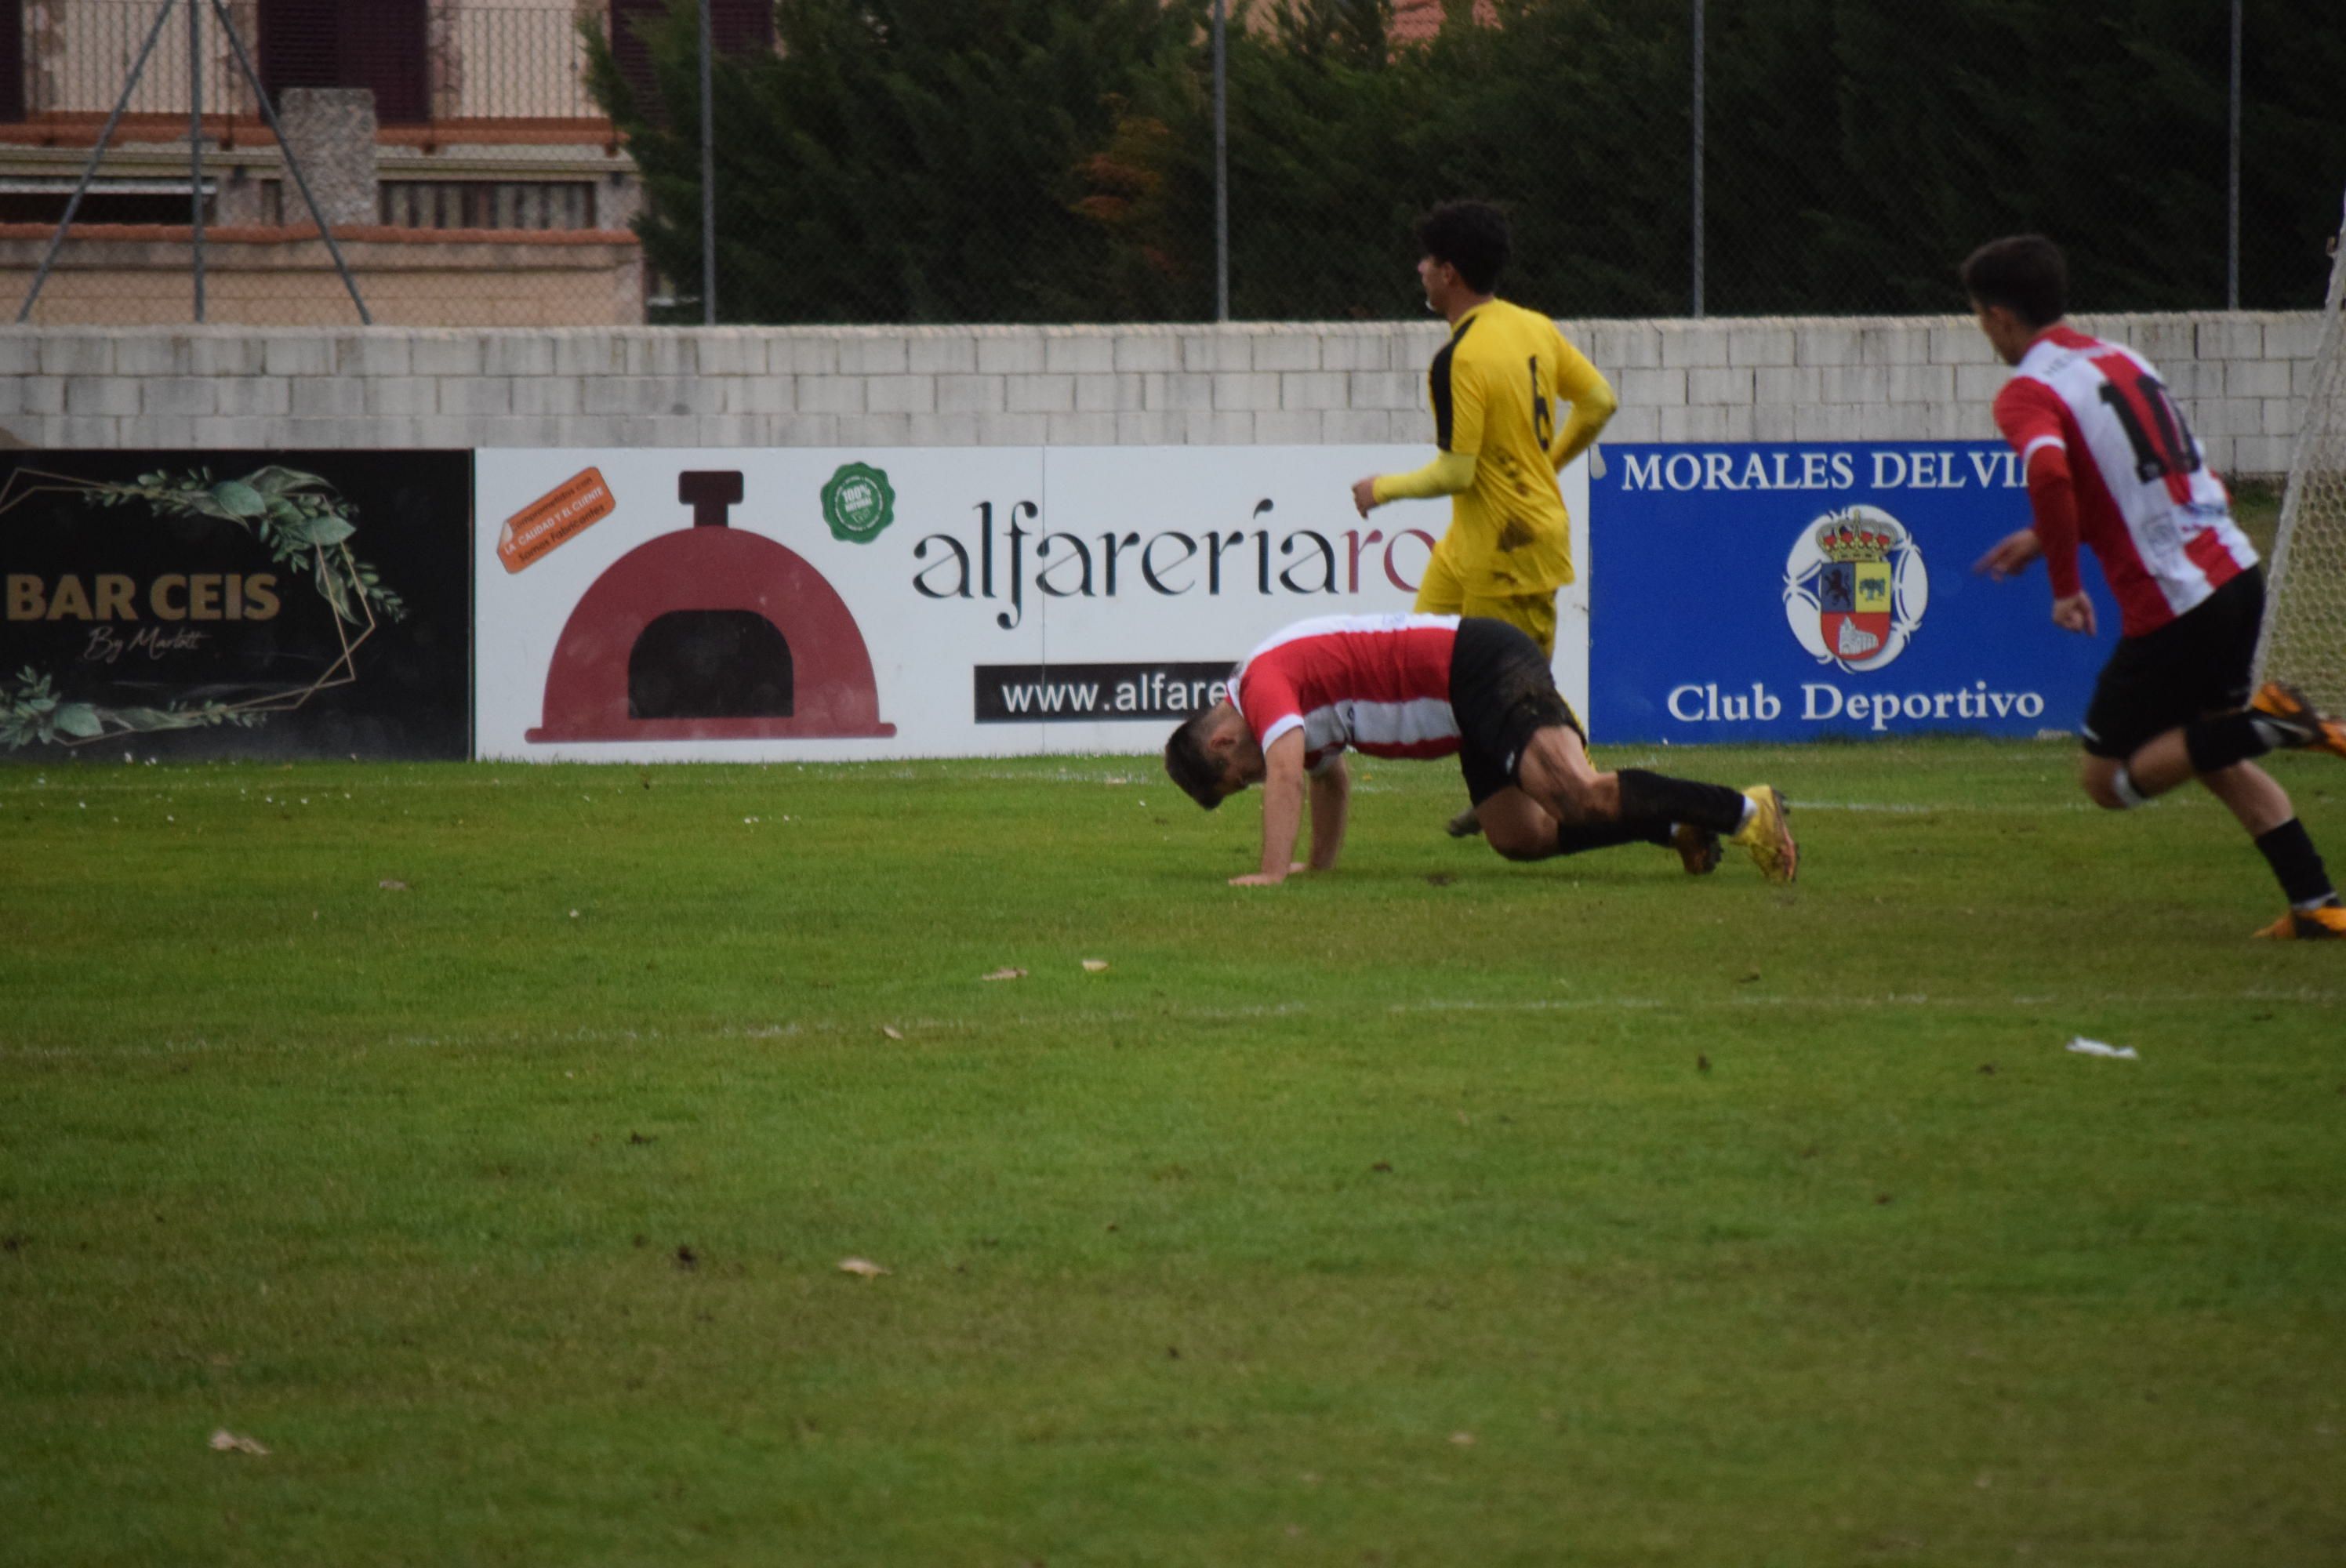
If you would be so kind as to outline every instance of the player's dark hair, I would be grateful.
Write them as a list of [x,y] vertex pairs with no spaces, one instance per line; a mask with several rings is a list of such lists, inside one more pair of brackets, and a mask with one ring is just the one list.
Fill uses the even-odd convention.
[[1215,708],[1208,708],[1184,722],[1172,732],[1165,748],[1165,768],[1173,781],[1208,811],[1214,809],[1220,804],[1223,768],[1207,748],[1206,742],[1215,728]]
[[1499,209],[1481,201],[1463,200],[1438,205],[1420,220],[1416,232],[1422,254],[1454,266],[1464,282],[1478,294],[1493,293],[1499,275],[1512,254],[1508,222]]
[[1969,298],[1982,305],[2006,307],[2031,327],[2041,328],[2062,319],[2067,312],[2067,276],[2066,260],[2058,246],[2042,235],[2030,234],[1997,239],[1979,247],[1962,264],[1959,276]]

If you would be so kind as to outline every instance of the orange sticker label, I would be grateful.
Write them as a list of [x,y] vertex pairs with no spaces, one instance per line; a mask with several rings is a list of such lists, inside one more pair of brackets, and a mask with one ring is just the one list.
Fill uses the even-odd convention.
[[617,505],[599,470],[591,466],[508,518],[502,526],[496,553],[508,573],[517,573],[594,524],[611,514]]

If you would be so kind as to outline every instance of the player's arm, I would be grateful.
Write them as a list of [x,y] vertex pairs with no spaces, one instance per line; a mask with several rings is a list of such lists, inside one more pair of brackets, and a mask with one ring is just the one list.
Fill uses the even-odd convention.
[[1617,408],[1617,396],[1597,369],[1559,332],[1556,336],[1558,353],[1556,383],[1559,396],[1569,403],[1569,411],[1562,426],[1556,431],[1548,452],[1552,466],[1559,472],[1593,444]]
[[1370,476],[1353,484],[1353,497],[1358,513],[1364,517],[1376,506],[1395,499],[1453,495],[1467,490],[1474,483],[1483,435],[1485,398],[1480,377],[1473,368],[1457,366],[1454,354],[1440,357],[1429,389],[1435,423],[1438,454],[1431,463],[1407,473]]
[[1471,487],[1477,469],[1477,459],[1470,454],[1443,452],[1425,466],[1405,473],[1369,476],[1354,483],[1353,496],[1358,513],[1364,517],[1374,507],[1397,499],[1423,499],[1458,494]]
[[1340,754],[1311,777],[1311,849],[1308,868],[1318,872],[1334,869],[1342,847],[1348,819],[1350,782],[1344,758]]
[[1995,405],[1996,423],[2020,457],[2031,503],[2032,525],[1998,542],[1974,568],[2001,578],[2021,570],[2040,555],[2045,560],[2054,597],[2052,618],[2064,628],[2091,635],[2096,628],[2091,598],[2084,592],[2078,568],[2078,528],[2076,488],[2055,394],[2037,382],[2014,379],[1998,396]]
[[1292,858],[1300,828],[1305,786],[1305,745],[1301,728],[1294,728],[1279,736],[1264,752],[1266,771],[1262,785],[1262,852],[1258,873],[1229,879],[1233,886],[1268,886],[1279,884],[1297,867]]

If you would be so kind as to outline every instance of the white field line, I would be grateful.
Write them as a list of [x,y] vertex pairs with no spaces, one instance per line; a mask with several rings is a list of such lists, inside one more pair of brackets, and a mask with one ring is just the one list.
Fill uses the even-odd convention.
[[[579,1029],[391,1036],[371,1041],[328,1042],[321,1048],[363,1054],[371,1049],[495,1048],[645,1044],[683,1041],[759,1041],[868,1036],[886,1044],[883,1023],[907,1037],[1013,1032],[1075,1023],[1098,1027],[1241,1023],[1320,1015],[1325,1009],[1315,1004],[1279,1003],[1214,1007],[1115,1009],[1071,1008],[1063,1012],[989,1016],[903,1017],[880,1013],[856,1022],[834,1019],[722,1025],[707,1029]],[[1943,1012],[2139,1007],[2155,1009],[2219,1004],[2288,1003],[2328,1007],[2346,1003],[2346,990],[2257,987],[2229,991],[2138,992],[1970,995],[1892,993],[1875,996],[1742,995],[1711,998],[1631,995],[1498,1000],[1429,997],[1391,1002],[1377,1009],[1392,1017],[1459,1013],[1534,1015],[1622,1012],[1681,1013],[1789,1012],[1811,1009]],[[107,1046],[15,1046],[0,1044],[0,1060],[106,1060],[198,1055],[288,1055],[319,1051],[321,1044],[305,1043],[259,1044],[198,1037]]]

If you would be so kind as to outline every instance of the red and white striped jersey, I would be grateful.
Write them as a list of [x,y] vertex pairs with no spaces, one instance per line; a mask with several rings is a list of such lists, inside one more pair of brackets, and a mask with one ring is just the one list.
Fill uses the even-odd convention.
[[2077,592],[2074,546],[2081,541],[2095,553],[2120,607],[2123,636],[2139,636],[2189,611],[2232,577],[2257,563],[2257,554],[2232,519],[2227,489],[2205,463],[2202,450],[2151,362],[2132,350],[2056,325],[2035,339],[1994,402],[1994,418],[2004,436],[2019,453],[2023,471],[2040,449],[2050,445],[2066,453],[2076,498],[2076,537],[2043,539],[2056,596]]
[[1291,728],[1303,730],[1307,770],[1316,773],[1330,766],[1348,746],[1374,756],[1431,759],[1458,750],[1461,735],[1450,703],[1450,675],[1458,616],[1387,614],[1322,616],[1290,625],[1253,650],[1235,670],[1229,689],[1260,746],[1266,749]]

